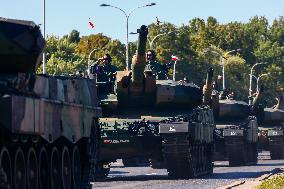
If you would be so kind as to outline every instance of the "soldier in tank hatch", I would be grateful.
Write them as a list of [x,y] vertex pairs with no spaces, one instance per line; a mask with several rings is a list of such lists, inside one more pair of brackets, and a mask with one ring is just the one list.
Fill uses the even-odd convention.
[[105,54],[103,57],[99,58],[97,62],[92,66],[91,67],[91,72],[97,74],[97,81],[100,82],[110,82],[108,81],[114,82],[115,78],[115,74],[118,69],[117,67],[111,64],[112,60],[111,56],[109,54]]
[[146,54],[147,65],[146,66],[145,70],[151,70],[158,80],[163,80],[167,79],[167,73],[170,66],[171,65],[166,64],[162,64],[156,61],[156,55],[154,50],[149,50]]

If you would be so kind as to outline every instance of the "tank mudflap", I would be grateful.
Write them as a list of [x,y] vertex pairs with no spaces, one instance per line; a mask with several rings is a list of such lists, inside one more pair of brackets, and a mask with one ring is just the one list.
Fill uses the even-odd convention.
[[239,166],[252,165],[256,165],[257,163],[257,150],[256,143],[249,142],[244,140],[243,137],[237,136],[239,137],[230,137],[230,139],[225,140],[225,146],[229,162],[229,166]]
[[269,130],[268,133],[268,149],[270,152],[270,157],[272,160],[283,159],[284,159],[284,141],[283,130]]
[[212,173],[213,171],[212,155],[214,122],[212,109],[204,107],[200,107],[194,110],[190,116],[181,116],[175,119],[168,120],[160,123],[159,131],[162,138],[162,149],[163,157],[169,176],[176,178],[191,178]]
[[175,178],[193,178],[198,176],[203,175],[209,174],[213,172],[213,167],[211,159],[211,155],[212,150],[211,144],[199,142],[194,143],[190,144],[189,140],[189,135],[185,134],[178,134],[174,136],[168,135],[164,136],[163,147],[163,156],[169,176]]

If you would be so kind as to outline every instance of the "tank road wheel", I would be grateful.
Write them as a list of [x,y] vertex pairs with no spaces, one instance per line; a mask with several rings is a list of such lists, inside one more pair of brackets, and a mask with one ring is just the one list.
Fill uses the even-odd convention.
[[63,189],[70,189],[71,185],[71,179],[72,171],[71,165],[70,154],[68,149],[65,145],[62,152],[61,166],[61,170],[62,182]]
[[81,173],[82,175],[81,170],[81,162],[79,150],[77,146],[76,145],[73,149],[72,158],[72,177],[73,189],[80,189],[81,181],[82,180]]
[[56,147],[53,147],[51,152],[50,165],[50,171],[51,185],[51,189],[60,189],[60,177],[61,179],[60,172],[60,162],[61,162],[59,157],[59,153]]
[[50,161],[48,159],[47,151],[45,147],[43,147],[40,149],[39,160],[39,164],[38,162],[39,168],[39,189],[49,189],[49,174],[48,165],[50,165],[46,162]]
[[22,189],[26,187],[26,167],[24,154],[22,149],[20,148],[18,148],[15,154],[14,165],[14,189]]
[[27,159],[27,181],[28,189],[38,189],[38,160],[34,148],[30,148],[28,152]]
[[0,169],[1,167],[6,175],[7,180],[5,179],[2,180],[6,180],[8,185],[9,185],[11,189],[12,183],[12,166],[10,154],[7,148],[5,147],[4,146],[1,150],[0,157]]

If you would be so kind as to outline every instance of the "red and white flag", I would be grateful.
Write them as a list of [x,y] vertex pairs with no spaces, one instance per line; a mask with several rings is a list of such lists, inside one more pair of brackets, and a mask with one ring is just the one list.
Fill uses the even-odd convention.
[[176,56],[172,55],[171,58],[172,61],[176,61],[180,59]]
[[90,24],[91,28],[94,28],[94,26],[93,22],[90,21],[90,17],[89,20],[89,26]]

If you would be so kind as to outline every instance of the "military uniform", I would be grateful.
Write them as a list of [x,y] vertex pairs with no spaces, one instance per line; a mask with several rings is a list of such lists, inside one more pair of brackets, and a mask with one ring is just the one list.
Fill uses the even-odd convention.
[[146,66],[145,70],[149,70],[153,72],[154,75],[156,75],[156,79],[159,80],[164,80],[168,79],[167,76],[167,70],[166,65],[161,65],[163,64],[156,62],[158,61],[149,61]]
[[111,64],[107,64],[103,65],[98,65],[96,66],[97,80],[99,82],[110,82],[108,81],[114,82],[115,80],[115,78],[113,74],[117,71],[118,71],[118,68],[115,66]]

